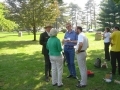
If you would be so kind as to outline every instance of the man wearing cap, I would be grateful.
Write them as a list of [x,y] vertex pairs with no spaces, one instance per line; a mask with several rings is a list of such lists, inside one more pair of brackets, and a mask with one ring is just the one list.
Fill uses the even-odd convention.
[[49,38],[50,38],[49,33],[52,28],[52,26],[50,25],[46,25],[44,28],[45,30],[46,31],[40,34],[39,42],[42,46],[42,54],[44,55],[45,63],[45,79],[48,83],[49,80],[49,77],[51,77],[51,65],[48,53],[50,52],[46,49],[46,45]]

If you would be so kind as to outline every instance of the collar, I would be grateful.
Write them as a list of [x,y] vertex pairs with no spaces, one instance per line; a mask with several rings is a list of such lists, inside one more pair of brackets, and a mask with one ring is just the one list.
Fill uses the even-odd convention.
[[67,29],[67,33],[69,33],[73,32],[73,30],[69,31]]
[[46,32],[48,35],[49,37],[50,35],[50,33],[46,31]]

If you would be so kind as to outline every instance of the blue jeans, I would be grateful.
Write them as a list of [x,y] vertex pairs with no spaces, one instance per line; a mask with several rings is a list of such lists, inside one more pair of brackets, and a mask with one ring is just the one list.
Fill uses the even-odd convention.
[[75,53],[75,49],[73,48],[64,47],[64,53],[66,57],[68,68],[71,76],[72,74],[75,78],[76,74],[76,73],[74,61]]

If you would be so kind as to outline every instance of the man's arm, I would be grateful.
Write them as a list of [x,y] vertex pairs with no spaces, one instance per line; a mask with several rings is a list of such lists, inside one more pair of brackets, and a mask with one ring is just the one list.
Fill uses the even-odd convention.
[[78,38],[79,45],[78,43],[78,51],[77,49],[76,53],[80,53],[81,50],[83,45],[83,38],[84,37],[80,36]]
[[39,44],[44,45],[46,44],[44,40],[44,34],[42,33],[41,35],[40,33]]
[[81,49],[83,45],[82,41],[81,43],[80,41],[78,48],[77,53],[80,53]]
[[110,37],[110,43],[112,47],[113,45],[113,44],[112,40],[114,36],[114,33],[112,33]]

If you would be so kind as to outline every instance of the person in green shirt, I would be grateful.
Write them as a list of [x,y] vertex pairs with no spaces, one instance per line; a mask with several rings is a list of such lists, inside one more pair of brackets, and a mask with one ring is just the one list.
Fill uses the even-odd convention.
[[52,67],[52,84],[53,86],[57,85],[59,87],[63,86],[62,80],[63,68],[63,59],[62,55],[61,51],[62,53],[62,48],[60,40],[57,38],[57,34],[58,32],[56,29],[52,29],[50,32],[50,38],[48,39],[46,48],[49,50],[49,54],[50,60]]

